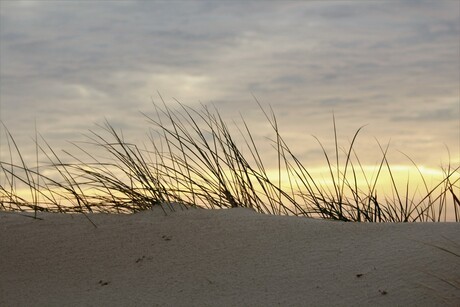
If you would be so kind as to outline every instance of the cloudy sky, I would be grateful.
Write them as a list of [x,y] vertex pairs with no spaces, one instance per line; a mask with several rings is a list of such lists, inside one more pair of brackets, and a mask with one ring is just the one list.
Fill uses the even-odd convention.
[[403,151],[421,165],[436,168],[447,161],[446,145],[450,150],[453,164],[459,164],[460,2],[455,0],[411,1],[79,1],[15,1],[1,0],[0,5],[0,87],[1,119],[11,131],[24,151],[33,153],[34,125],[54,147],[63,148],[106,118],[130,140],[144,140],[148,125],[138,111],[152,111],[151,100],[158,100],[158,92],[172,105],[176,99],[189,106],[215,105],[227,121],[236,120],[242,112],[256,136],[267,137],[267,125],[252,95],[264,105],[273,107],[285,139],[305,161],[320,161],[320,150],[311,135],[316,135],[329,149],[333,144],[332,113],[336,117],[340,143],[345,146],[360,126],[367,125],[359,139],[357,148],[362,159],[372,163],[379,160],[375,138],[384,144],[391,139],[390,161],[397,165],[411,164],[399,151]]

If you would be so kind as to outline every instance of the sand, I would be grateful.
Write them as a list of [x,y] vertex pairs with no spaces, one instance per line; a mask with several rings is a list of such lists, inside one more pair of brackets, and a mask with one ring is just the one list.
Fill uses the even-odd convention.
[[460,223],[414,223],[378,224],[348,223],[293,217],[262,215],[248,209],[208,210],[199,209],[179,210],[165,214],[159,209],[128,215],[90,214],[89,218],[96,224],[97,229],[82,215],[39,213],[40,219],[34,219],[14,213],[0,212],[0,306],[267,306],[460,306]]

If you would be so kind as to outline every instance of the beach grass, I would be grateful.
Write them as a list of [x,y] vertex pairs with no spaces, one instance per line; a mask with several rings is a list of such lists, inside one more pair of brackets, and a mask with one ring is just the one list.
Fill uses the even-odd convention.
[[[72,143],[76,152],[65,151],[60,155],[36,132],[35,136],[36,162],[26,161],[11,132],[4,127],[9,158],[0,161],[0,209],[11,211],[32,211],[36,216],[37,211],[87,213],[92,212],[125,213],[147,210],[159,204],[176,202],[210,209],[240,207],[250,208],[261,213],[280,215],[291,215],[345,221],[374,222],[387,222],[446,221],[448,212],[452,215],[451,220],[460,221],[459,168],[449,164],[443,169],[444,177],[431,187],[415,162],[407,157],[417,170],[424,188],[411,193],[409,178],[404,186],[397,183],[388,156],[389,144],[376,143],[381,153],[380,162],[375,176],[368,176],[355,148],[362,127],[356,131],[349,145],[345,149],[339,145],[335,117],[333,123],[335,152],[329,154],[319,139],[315,138],[323,154],[331,184],[327,185],[318,180],[293,151],[281,135],[276,116],[271,108],[265,109],[257,102],[271,129],[273,137],[269,141],[276,159],[276,171],[269,169],[250,127],[243,118],[234,132],[223,119],[217,109],[208,107],[192,108],[177,102],[175,110],[162,101],[154,104],[154,115],[143,114],[151,126],[145,144],[132,144],[107,121],[99,127],[101,131],[89,131],[84,143]],[[378,195],[379,180],[384,172],[390,179],[390,194]],[[46,162],[39,162],[38,155],[46,157]]]

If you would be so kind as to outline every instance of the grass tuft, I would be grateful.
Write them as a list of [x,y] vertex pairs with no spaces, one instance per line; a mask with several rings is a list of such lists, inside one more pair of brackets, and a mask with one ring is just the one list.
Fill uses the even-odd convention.
[[[149,209],[160,204],[179,202],[187,205],[209,208],[222,208],[245,207],[265,214],[290,215],[345,221],[374,222],[385,222],[446,221],[447,212],[451,212],[455,221],[460,221],[459,183],[459,167],[446,166],[443,170],[445,176],[431,189],[415,161],[407,157],[416,168],[423,183],[423,190],[410,193],[410,179],[402,189],[396,181],[388,156],[389,144],[384,146],[376,141],[382,156],[375,175],[370,179],[354,147],[363,126],[357,130],[347,148],[341,148],[338,142],[336,121],[333,115],[334,153],[330,155],[319,139],[314,137],[323,152],[331,185],[321,184],[297,157],[282,137],[275,114],[271,108],[267,110],[256,100],[274,135],[270,141],[276,157],[276,176],[267,168],[255,139],[243,117],[235,135],[216,109],[204,106],[199,109],[194,109],[177,102],[177,110],[171,109],[161,98],[161,103],[154,103],[154,115],[143,114],[151,125],[147,142],[141,146],[125,141],[122,131],[118,131],[107,121],[99,127],[101,132],[90,131],[85,142],[72,144],[77,153],[64,151],[64,157],[58,155],[36,131],[36,165],[33,169],[26,162],[10,131],[5,126],[5,135],[10,159],[0,162],[0,209],[10,211],[33,211],[36,217],[37,211],[86,213],[93,212],[130,213]],[[377,191],[379,179],[384,172],[390,177],[391,195],[380,195]],[[46,163],[39,163],[39,155],[45,157]],[[94,153],[102,151],[103,155],[99,156]]]

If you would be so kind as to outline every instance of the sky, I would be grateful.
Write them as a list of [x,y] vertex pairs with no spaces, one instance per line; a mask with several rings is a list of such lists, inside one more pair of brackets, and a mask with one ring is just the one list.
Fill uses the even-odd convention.
[[[273,137],[254,97],[265,107],[271,106],[276,114],[281,134],[299,157],[313,168],[325,163],[320,147],[312,136],[317,136],[332,155],[334,142],[333,113],[336,120],[339,143],[346,148],[358,127],[366,125],[358,138],[356,148],[361,159],[370,165],[382,159],[376,139],[384,145],[391,140],[389,161],[397,167],[412,164],[400,151],[428,170],[435,169],[448,162],[448,147],[452,165],[460,164],[460,1],[439,0],[427,1],[93,1],[15,1],[1,0],[0,5],[0,95],[1,119],[14,136],[25,156],[33,156],[35,127],[55,149],[66,149],[70,141],[81,140],[83,134],[108,120],[116,129],[122,129],[126,139],[135,142],[145,142],[149,124],[139,112],[152,112],[152,100],[159,102],[159,92],[169,106],[176,107],[175,99],[188,106],[199,108],[200,104],[216,107],[227,122],[237,121],[242,114],[253,132],[269,150],[266,138]],[[3,155],[6,148],[2,135]]]

